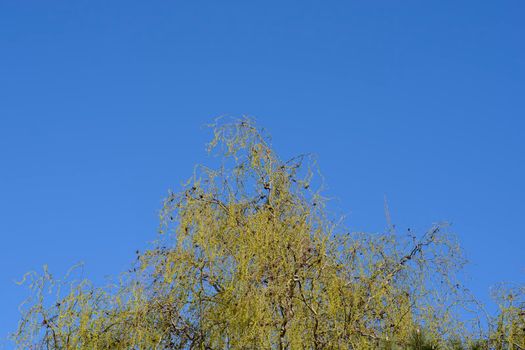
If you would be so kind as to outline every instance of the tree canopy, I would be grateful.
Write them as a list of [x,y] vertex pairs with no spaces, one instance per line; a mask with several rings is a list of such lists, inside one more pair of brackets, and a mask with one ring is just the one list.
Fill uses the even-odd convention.
[[314,159],[308,154],[284,161],[274,151],[267,136],[249,118],[212,125],[214,135],[208,150],[219,156],[220,164],[216,169],[198,166],[186,185],[179,192],[169,193],[160,212],[160,234],[152,248],[137,254],[136,264],[111,285],[98,287],[86,280],[54,280],[48,272],[26,275],[33,292],[23,307],[23,315],[14,339],[20,349],[339,349],[472,348],[525,349],[524,288],[500,289],[501,312],[485,331],[478,321],[479,313],[467,314],[478,305],[457,277],[465,261],[455,238],[442,223],[433,225],[425,232],[397,234],[391,229],[383,233],[347,232],[340,220],[331,216],[321,193]]

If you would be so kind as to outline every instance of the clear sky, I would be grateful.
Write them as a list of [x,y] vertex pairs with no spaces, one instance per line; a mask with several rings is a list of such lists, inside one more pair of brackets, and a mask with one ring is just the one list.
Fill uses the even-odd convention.
[[450,220],[470,260],[468,284],[483,301],[489,302],[489,287],[499,281],[525,282],[525,139],[525,1],[511,1],[349,1],[196,1],[23,1],[0,1],[0,229],[2,253],[0,257],[0,336],[15,328],[19,315],[16,307],[28,293],[13,283],[29,270],[39,270],[45,262],[58,277],[79,260],[85,262],[85,275],[98,282],[125,269],[133,261],[135,249],[144,249],[156,234],[158,209],[169,188],[176,190],[191,175],[194,163],[206,163],[204,145],[211,135],[203,125],[219,115],[253,115],[273,136],[273,144],[284,158],[305,152],[316,152],[337,212],[348,214],[347,225],[354,230],[382,231],[386,226],[383,205],[384,195],[388,198],[392,219],[400,231],[410,228],[422,231],[437,221]]

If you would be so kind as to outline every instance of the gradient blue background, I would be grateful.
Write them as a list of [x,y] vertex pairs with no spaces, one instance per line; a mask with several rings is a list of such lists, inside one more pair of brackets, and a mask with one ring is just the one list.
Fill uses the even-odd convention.
[[274,146],[286,157],[305,152],[316,152],[337,212],[348,214],[347,225],[354,230],[380,231],[386,227],[382,198],[387,195],[393,221],[401,231],[409,227],[422,231],[435,221],[450,220],[471,262],[468,283],[483,302],[489,302],[489,287],[499,281],[525,282],[525,196],[524,133],[525,123],[525,1],[128,1],[5,1],[0,2],[0,231],[2,252],[0,256],[0,332],[2,336],[17,327],[18,305],[28,292],[12,282],[29,270],[39,270],[45,262],[58,277],[79,260],[85,262],[85,275],[99,282],[124,270],[133,261],[135,249],[144,249],[156,234],[158,209],[169,188],[176,190],[191,174],[195,162],[207,162],[204,146],[211,134],[202,126],[218,115],[253,115],[273,136]]

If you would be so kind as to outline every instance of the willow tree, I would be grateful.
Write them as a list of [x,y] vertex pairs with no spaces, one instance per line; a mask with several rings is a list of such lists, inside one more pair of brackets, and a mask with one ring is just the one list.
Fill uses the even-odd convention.
[[463,261],[458,246],[443,226],[437,225],[420,234],[395,235],[391,230],[380,234],[350,233],[327,213],[324,198],[314,187],[319,187],[312,158],[306,155],[283,161],[273,150],[267,137],[248,118],[233,122],[213,126],[214,137],[209,146],[209,151],[220,156],[221,163],[217,170],[200,166],[180,192],[168,194],[160,214],[161,226],[159,237],[152,248],[138,255],[136,265],[113,285],[97,288],[87,281],[59,282],[48,274],[27,276],[34,292],[23,308],[23,317],[14,338],[19,347],[25,349],[369,349],[406,347],[414,336],[424,332],[427,342],[443,347],[448,346],[446,340],[465,334],[455,314],[458,305],[466,304],[464,289],[454,278]]

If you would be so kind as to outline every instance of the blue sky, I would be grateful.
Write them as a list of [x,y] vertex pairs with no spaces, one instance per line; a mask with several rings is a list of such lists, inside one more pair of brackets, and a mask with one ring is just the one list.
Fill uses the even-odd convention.
[[194,164],[207,162],[204,146],[211,134],[202,126],[220,115],[252,115],[273,135],[273,144],[284,158],[306,152],[316,152],[336,211],[347,214],[347,225],[354,230],[380,231],[386,227],[382,198],[388,198],[392,219],[401,231],[409,227],[422,231],[437,221],[451,221],[470,261],[467,283],[481,300],[489,302],[489,287],[499,281],[525,282],[524,182],[525,74],[525,2],[521,1],[166,1],[9,1],[0,2],[0,230],[3,252],[0,256],[0,336],[16,328],[18,316],[17,306],[28,293],[13,282],[29,270],[40,270],[44,262],[59,276],[79,260],[85,263],[85,275],[98,282],[125,269],[133,261],[135,249],[143,249],[155,238],[160,202],[170,188],[175,190],[190,176]]

